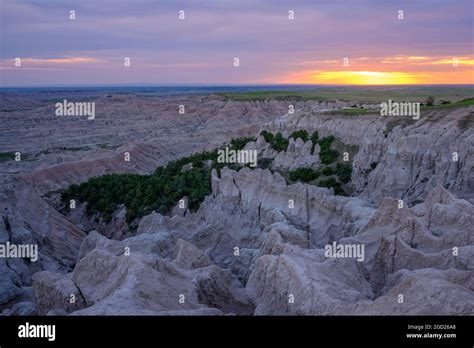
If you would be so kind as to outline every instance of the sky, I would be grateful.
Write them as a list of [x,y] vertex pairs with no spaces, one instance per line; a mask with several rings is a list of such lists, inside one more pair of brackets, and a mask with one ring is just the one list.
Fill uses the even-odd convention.
[[[307,0],[111,0],[0,0],[0,86],[145,84],[168,85],[203,84],[349,84],[474,84],[474,1],[470,0]],[[180,11],[184,11],[184,19],[180,19]]]

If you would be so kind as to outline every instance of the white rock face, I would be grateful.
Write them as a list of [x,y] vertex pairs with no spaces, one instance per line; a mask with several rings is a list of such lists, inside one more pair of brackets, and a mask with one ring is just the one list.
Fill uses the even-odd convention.
[[319,152],[320,154],[320,148],[318,144],[313,145],[312,141],[307,141],[306,143],[300,138],[295,139],[290,138],[287,150],[278,152],[271,148],[270,144],[265,141],[263,136],[259,136],[255,142],[251,142],[246,145],[245,149],[250,150],[257,150],[258,159],[271,158],[273,159],[271,168],[274,170],[291,171],[299,168],[306,167],[317,168],[320,163]]
[[306,143],[300,138],[294,139],[290,137],[287,151],[282,151],[276,156],[272,166],[273,169],[278,170],[294,170],[303,167],[307,167],[316,168],[320,163],[319,155],[320,149],[318,143],[314,147],[314,153],[313,150],[313,145],[312,141],[307,141]]
[[[279,238],[280,248],[264,249],[268,254],[260,256],[246,286],[248,295],[256,305],[256,314],[429,314],[472,314],[474,310],[474,281],[473,272],[474,234],[472,228],[474,209],[467,201],[455,199],[443,188],[437,187],[432,192],[426,202],[411,209],[398,209],[396,200],[387,199],[364,227],[351,237],[339,239],[340,243],[357,243],[365,245],[365,259],[362,264],[353,259],[326,259],[321,249],[302,250],[300,246],[296,246],[286,243]],[[294,303],[288,303],[288,297],[291,293],[295,299]],[[432,214],[433,208],[440,212],[435,219]],[[404,303],[399,303],[399,294],[403,295]],[[458,256],[453,255],[454,247],[458,248]],[[435,232],[443,229],[442,235]]]
[[[198,249],[189,243],[178,239],[173,257],[164,257],[169,251],[160,252],[160,242],[164,237],[157,233],[153,235],[144,234],[126,239],[120,242],[109,240],[95,232],[85,238],[81,253],[82,257],[72,273],[64,275],[59,273],[38,272],[33,279],[33,286],[36,302],[43,313],[62,310],[82,315],[119,315],[124,314],[147,315],[212,315],[228,313],[249,314],[253,312],[252,307],[244,295],[244,291],[230,273],[217,267]],[[67,300],[71,293],[75,293],[78,300],[71,306]]]
[[[0,244],[10,243],[17,245],[29,245],[36,246],[38,254],[36,262],[21,258],[0,258],[0,308],[11,301],[22,300],[25,288],[31,287],[33,274],[44,269],[70,271],[75,263],[76,254],[85,235],[83,232],[45,202],[30,185],[20,181],[16,180],[12,183],[1,188],[5,191],[0,192],[0,209],[2,217],[0,221]],[[30,300],[27,295],[26,302]]]
[[[220,178],[213,174],[213,195],[208,197],[197,213],[184,217],[164,217],[155,213],[143,219],[137,236],[120,241],[112,241],[96,233],[90,234],[84,241],[80,254],[81,259],[71,275],[60,278],[62,282],[72,281],[81,292],[88,306],[74,314],[163,314],[170,313],[188,315],[192,310],[202,314],[310,315],[322,314],[472,314],[474,303],[473,267],[474,237],[472,230],[474,208],[468,201],[457,199],[442,187],[436,187],[423,203],[410,208],[399,208],[397,199],[386,198],[376,210],[357,198],[334,196],[329,190],[301,184],[287,185],[281,177],[266,170],[243,169],[238,172],[224,169]],[[334,241],[344,244],[359,244],[365,247],[364,261],[360,262],[353,258],[327,258],[323,246]],[[40,274],[35,275],[34,289],[43,288],[50,282],[57,283],[58,279],[49,280]],[[57,302],[49,305],[38,298],[37,302],[42,311],[57,310]],[[288,208],[289,197],[295,198],[295,208]],[[177,298],[183,293],[187,302],[180,304]],[[123,254],[127,245],[130,249],[130,256]],[[398,303],[400,293],[404,299],[404,303]],[[459,250],[457,255],[452,254],[454,246]],[[205,312],[213,308],[220,312]]]

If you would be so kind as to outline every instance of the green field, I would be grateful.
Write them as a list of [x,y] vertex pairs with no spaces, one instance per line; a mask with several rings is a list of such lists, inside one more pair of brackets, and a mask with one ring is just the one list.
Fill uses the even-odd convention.
[[[474,105],[474,98],[467,98],[458,101],[452,102],[445,104],[437,104],[430,106],[423,105],[420,108],[421,111],[427,111],[443,109],[449,109],[453,108],[464,107]],[[352,108],[346,108],[348,109],[343,109],[331,111],[326,112],[326,114],[354,116],[354,115],[375,114],[379,114],[381,110],[376,109]]]
[[425,102],[428,97],[432,96],[438,101],[443,100],[453,102],[468,98],[474,97],[474,85],[472,86],[374,86],[362,87],[358,86],[344,87],[322,87],[314,88],[310,87],[306,90],[302,91],[261,91],[237,93],[218,93],[218,95],[234,100],[243,101],[258,101],[271,99],[282,100],[316,100],[320,101],[327,100],[332,100],[351,101],[363,103],[375,103],[389,100],[398,101],[404,101]]

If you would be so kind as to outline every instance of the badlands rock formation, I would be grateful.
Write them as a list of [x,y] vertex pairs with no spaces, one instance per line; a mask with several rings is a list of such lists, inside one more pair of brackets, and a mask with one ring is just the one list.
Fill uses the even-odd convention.
[[[283,101],[237,102],[214,96],[143,98],[135,96],[97,96],[97,123],[89,124],[87,120],[54,118],[49,104],[35,100],[28,115],[18,111],[7,111],[12,120],[24,117],[24,123],[12,121],[8,135],[15,134],[17,141],[7,141],[6,133],[1,135],[0,151],[19,151],[30,156],[28,161],[0,163],[2,173],[0,242],[37,243],[41,253],[38,262],[0,258],[0,307],[6,315],[39,314],[104,315],[125,314],[156,315],[234,315],[423,314],[474,314],[474,152],[474,129],[459,127],[459,121],[473,116],[473,107],[430,112],[417,120],[403,121],[371,115],[358,116],[328,115],[320,111],[343,107],[344,103],[298,102],[295,115],[286,115],[288,103]],[[155,212],[142,218],[135,233],[114,233],[114,225],[102,234],[97,232],[92,222],[62,215],[55,209],[59,190],[97,175],[115,172],[149,173],[158,165],[202,149],[212,149],[237,136],[257,136],[262,128],[288,135],[296,129],[317,130],[321,136],[334,135],[342,145],[354,147],[352,185],[355,193],[350,197],[337,196],[329,189],[301,183],[289,184],[281,174],[265,169],[251,169],[212,171],[212,192],[196,211],[165,216]],[[319,165],[319,148],[311,154],[312,143],[292,139],[287,150],[277,153],[259,136],[257,141],[247,145],[247,149],[257,149],[260,157],[274,158],[272,169],[289,170]],[[327,257],[325,247],[335,242],[340,245],[364,245],[364,257]],[[187,114],[178,117],[177,104],[187,104]],[[130,151],[133,161],[123,162],[123,154]]]
[[[264,127],[274,131],[280,131],[286,135],[290,134],[294,129],[304,128],[310,133],[316,129],[321,136],[334,135],[346,144],[358,146],[358,151],[353,160],[354,173],[352,180],[359,195],[378,205],[387,196],[403,199],[410,205],[417,201],[423,201],[435,186],[440,185],[461,197],[472,201],[474,197],[474,152],[473,148],[474,134],[472,127],[464,129],[460,125],[461,121],[474,117],[474,106],[458,109],[426,112],[416,121],[409,118],[402,119],[392,116],[384,116],[364,115],[335,117],[334,115],[318,116],[311,113],[304,113],[297,115],[287,115],[271,122]],[[453,160],[456,152],[458,160]]]
[[245,148],[247,150],[256,150],[259,155],[259,158],[269,158],[273,159],[272,165],[272,169],[276,170],[289,171],[304,167],[307,168],[316,168],[320,163],[319,152],[320,154],[320,148],[318,144],[313,144],[311,140],[305,142],[300,138],[295,139],[290,137],[287,150],[278,152],[271,148],[270,144],[266,142],[263,136],[259,136],[255,142],[248,143]]
[[[372,208],[358,198],[334,196],[329,190],[302,184],[287,185],[282,177],[267,170],[244,169],[238,172],[224,169],[221,177],[213,176],[213,193],[195,214],[188,214],[184,217],[166,217],[156,213],[142,219],[137,236],[120,241],[113,241],[93,232],[83,241],[76,266],[72,274],[41,272],[34,275],[33,290],[39,309],[45,313],[52,310],[77,311],[65,301],[67,293],[73,293],[84,302],[75,302],[83,308],[75,314],[157,314],[161,311],[194,311],[203,315],[216,308],[223,313],[248,314],[468,314],[474,311],[474,280],[472,276],[474,250],[472,229],[474,210],[469,202],[455,198],[442,187],[436,187],[425,202],[414,207],[399,209],[396,200],[387,197],[378,209]],[[340,243],[363,243],[366,247],[365,260],[327,258],[320,246],[336,240]],[[288,200],[296,198],[295,209],[288,208]],[[404,303],[398,304],[398,294],[404,295]],[[459,248],[459,256],[453,256],[453,248]],[[186,299],[184,304],[178,301],[181,295]],[[290,295],[294,296],[294,304],[288,301]],[[51,293],[58,293],[51,302]],[[128,247],[131,255],[125,255]]]

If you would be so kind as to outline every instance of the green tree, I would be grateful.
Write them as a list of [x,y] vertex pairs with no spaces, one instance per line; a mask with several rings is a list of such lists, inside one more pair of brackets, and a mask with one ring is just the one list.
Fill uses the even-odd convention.
[[336,164],[336,167],[335,172],[339,179],[342,183],[347,183],[351,180],[352,168],[351,164],[341,163],[340,162]]
[[295,181],[309,182],[313,180],[314,180],[320,176],[320,174],[318,171],[311,168],[299,168],[297,169],[289,172],[289,176],[290,180]]
[[273,149],[279,152],[282,151],[286,151],[289,143],[287,139],[285,139],[281,133],[282,132],[278,132],[275,136],[271,145]]
[[272,143],[274,138],[274,134],[266,130],[264,130],[259,134],[262,136],[263,136],[266,142],[271,144]]
[[304,142],[307,142],[309,138],[308,134],[306,130],[299,130],[292,132],[289,138],[292,138],[296,140],[297,138],[301,138]]
[[324,167],[322,170],[322,174],[323,174],[327,176],[329,176],[333,174],[333,169],[330,167]]

